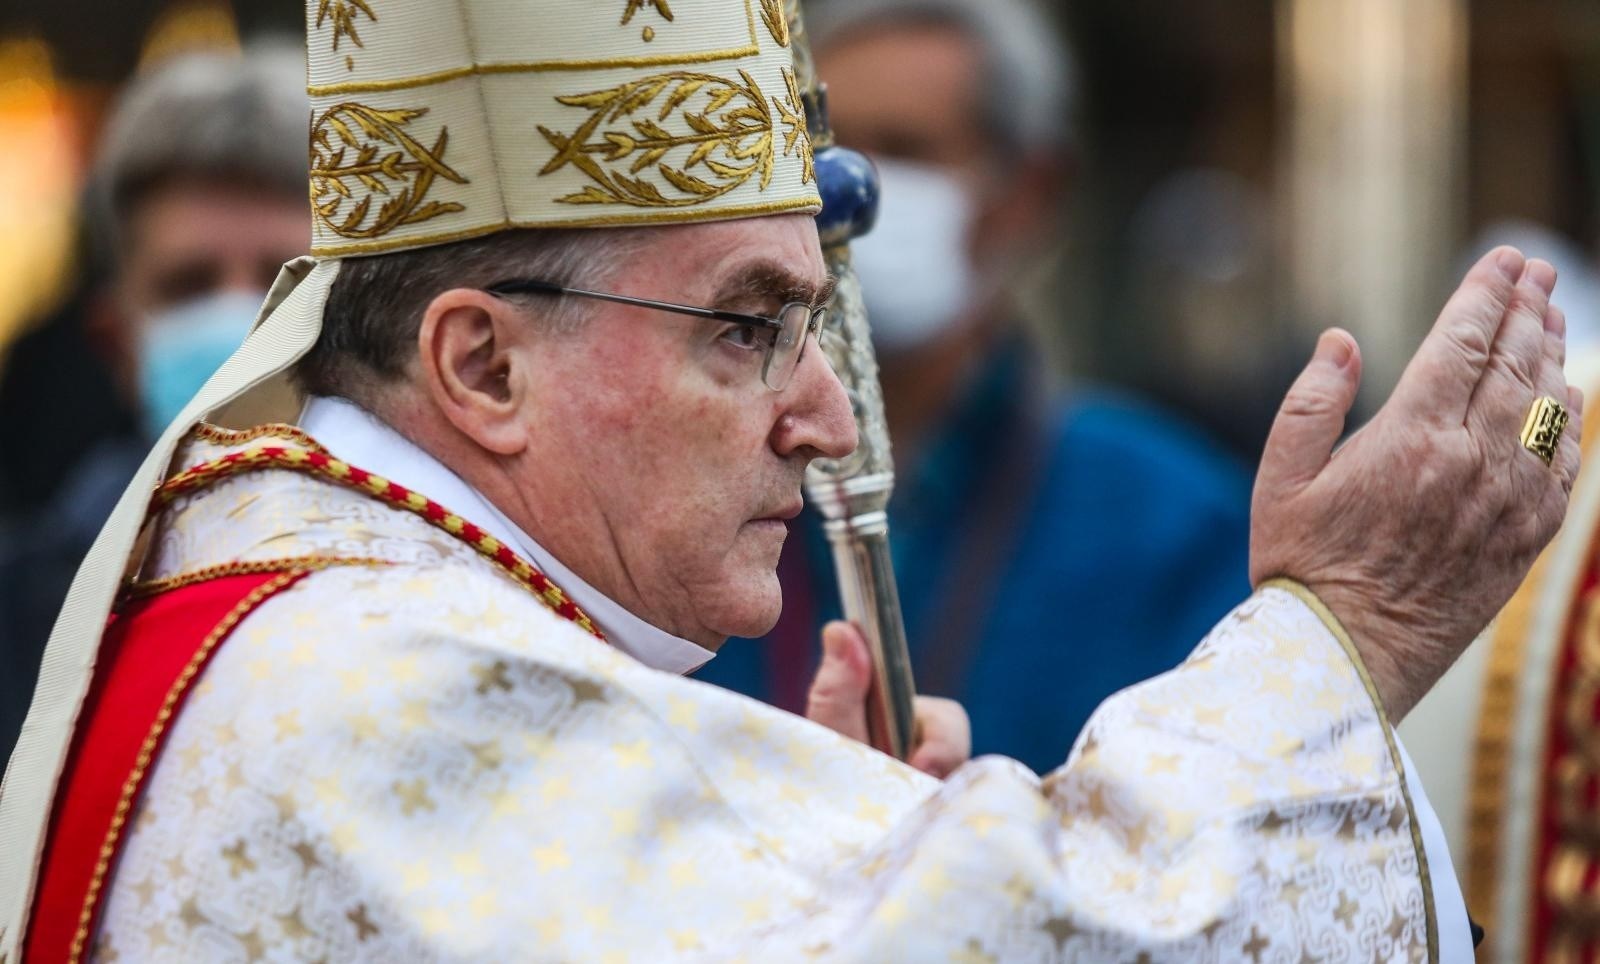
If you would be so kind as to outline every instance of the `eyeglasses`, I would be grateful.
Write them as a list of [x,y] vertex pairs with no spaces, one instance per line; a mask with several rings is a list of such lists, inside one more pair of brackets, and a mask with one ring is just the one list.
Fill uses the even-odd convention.
[[774,391],[783,391],[797,369],[810,335],[819,333],[827,314],[827,307],[814,307],[798,301],[785,304],[774,318],[701,307],[687,306],[622,295],[585,290],[537,280],[508,280],[488,286],[485,290],[497,295],[538,294],[578,296],[745,325],[765,334],[765,356],[762,375],[763,382]]

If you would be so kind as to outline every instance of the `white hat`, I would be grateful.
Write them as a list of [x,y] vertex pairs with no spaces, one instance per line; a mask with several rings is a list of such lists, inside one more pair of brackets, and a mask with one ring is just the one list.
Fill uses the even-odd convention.
[[579,227],[688,222],[821,209],[783,15],[779,0],[743,0],[317,0],[307,5],[314,255],[327,256],[372,253],[471,237],[510,227]]

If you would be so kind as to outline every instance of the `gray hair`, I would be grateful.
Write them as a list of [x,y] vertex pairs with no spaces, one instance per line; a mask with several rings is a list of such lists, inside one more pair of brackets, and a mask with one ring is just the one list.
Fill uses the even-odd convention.
[[[344,397],[372,409],[383,389],[403,379],[417,351],[417,340],[426,307],[436,296],[453,288],[484,288],[501,281],[533,279],[579,287],[599,287],[629,259],[649,229],[606,228],[600,229],[513,229],[478,238],[412,250],[345,259],[328,295],[318,342],[298,364],[293,377],[306,394]],[[543,329],[560,332],[582,322],[588,307],[581,299],[528,296],[543,309],[535,322]]]
[[980,80],[983,116],[979,120],[1010,150],[1069,150],[1076,147],[1074,125],[1074,62],[1060,32],[1036,4],[1027,0],[826,0],[807,10],[807,28],[818,47],[847,38],[849,33],[870,26],[912,23],[950,25],[973,37],[980,49],[984,75]]
[[305,92],[305,60],[301,47],[281,41],[249,45],[242,54],[208,53],[180,55],[133,81],[120,97],[107,124],[91,176],[88,202],[92,235],[101,254],[113,261],[125,238],[129,215],[147,195],[175,179],[191,178],[243,184],[284,195],[306,196],[308,108]]

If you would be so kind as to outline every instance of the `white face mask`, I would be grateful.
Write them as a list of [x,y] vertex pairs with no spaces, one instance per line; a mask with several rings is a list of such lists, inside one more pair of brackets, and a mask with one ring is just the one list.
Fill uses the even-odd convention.
[[970,193],[956,178],[939,167],[892,160],[877,161],[881,187],[879,218],[871,232],[851,244],[852,260],[861,282],[874,344],[881,352],[894,353],[922,346],[951,329],[973,305],[978,282],[968,254],[969,233],[975,210]]
[[220,291],[183,302],[144,320],[139,331],[139,384],[143,426],[150,439],[159,435],[210,377],[245,339],[266,294]]

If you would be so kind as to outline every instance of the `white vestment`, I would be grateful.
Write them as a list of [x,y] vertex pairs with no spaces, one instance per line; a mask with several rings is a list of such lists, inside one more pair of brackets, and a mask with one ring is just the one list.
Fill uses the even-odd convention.
[[[96,947],[127,959],[940,960],[1413,960],[1470,956],[1452,875],[1419,788],[1403,779],[1401,754],[1331,617],[1294,588],[1264,588],[1222,623],[1183,667],[1107,700],[1062,768],[1042,781],[1012,760],[980,758],[941,783],[792,715],[646,665],[656,651],[621,628],[615,648],[578,630],[471,548],[423,519],[312,475],[270,469],[225,478],[167,508],[145,577],[167,580],[208,566],[289,558],[373,560],[318,569],[244,618],[204,673],[154,765],[114,879]],[[436,473],[434,499],[459,511],[477,495],[414,448],[386,443],[368,453],[406,453],[378,474]],[[184,446],[183,466],[263,444],[212,435]],[[354,417],[341,423],[379,434],[384,426]],[[336,457],[360,440],[326,438]]]

